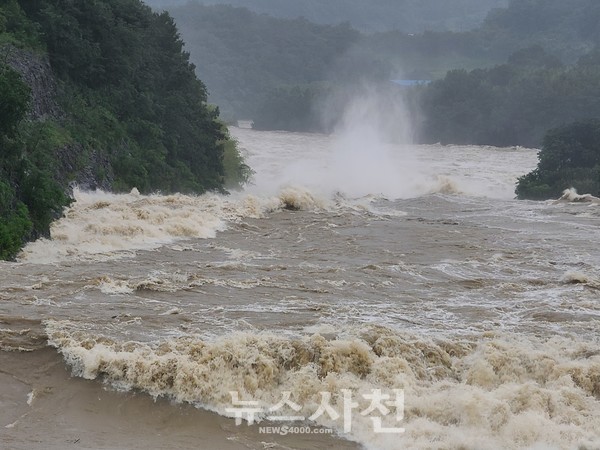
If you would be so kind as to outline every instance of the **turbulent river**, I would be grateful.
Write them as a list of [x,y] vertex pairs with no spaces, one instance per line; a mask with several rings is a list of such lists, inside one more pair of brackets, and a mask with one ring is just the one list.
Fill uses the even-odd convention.
[[[231,129],[255,172],[252,185],[234,195],[172,196],[75,192],[76,201],[53,226],[51,239],[28,244],[16,263],[0,262],[0,447],[8,449],[85,448],[211,448],[523,449],[600,449],[600,206],[594,204],[514,201],[515,179],[537,165],[535,149],[462,146],[403,146],[345,137]],[[241,405],[253,405],[255,418],[235,424]],[[274,410],[278,416],[301,416],[293,422],[273,419]],[[284,423],[290,433],[275,430]]]

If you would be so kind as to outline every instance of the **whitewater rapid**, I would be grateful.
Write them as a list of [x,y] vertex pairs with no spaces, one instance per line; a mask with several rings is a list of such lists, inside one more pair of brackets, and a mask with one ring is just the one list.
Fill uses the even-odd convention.
[[[343,137],[231,129],[255,172],[252,184],[228,196],[209,194],[203,196],[118,194],[75,191],[75,202],[52,228],[52,238],[27,245],[16,263],[2,263],[0,330],[3,349],[27,351],[50,346],[56,349],[75,376],[104,382],[112,389],[170,399],[232,417],[232,391],[264,408],[257,418],[265,423],[266,409],[290,395],[306,418],[318,412],[323,392],[331,393],[331,407],[341,410],[346,392],[357,402],[350,426],[325,414],[301,423],[332,428],[339,436],[371,449],[454,449],[599,448],[600,386],[600,300],[600,256],[594,246],[600,239],[598,204],[514,201],[515,179],[536,166],[536,151],[522,148],[403,146],[383,141],[374,145]],[[404,428],[403,434],[376,433],[372,417],[358,413],[369,408],[368,394],[377,391],[404,390],[404,417],[384,416],[382,426]],[[270,436],[273,448],[299,448],[299,442],[285,444]],[[265,448],[259,438],[243,442],[249,448]],[[328,441],[313,448],[343,446],[342,442]],[[298,415],[288,404],[281,412]],[[18,422],[5,433],[18,433]]]

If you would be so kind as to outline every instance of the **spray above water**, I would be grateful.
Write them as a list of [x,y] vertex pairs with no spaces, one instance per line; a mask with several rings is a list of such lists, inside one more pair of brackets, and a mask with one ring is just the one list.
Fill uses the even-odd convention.
[[414,184],[422,176],[419,162],[410,146],[411,125],[409,116],[399,95],[394,95],[387,90],[383,91],[372,87],[365,87],[345,105],[345,111],[334,133],[330,161],[331,170],[329,174],[331,182],[343,192],[353,197],[358,197],[370,194],[391,197],[403,197],[415,195]]
[[554,203],[562,203],[566,202],[577,203],[600,204],[600,198],[593,196],[590,194],[578,194],[577,190],[573,188],[563,190],[563,195]]
[[[535,152],[434,146],[405,151],[388,114],[370,122],[380,103],[364,101],[350,101],[344,119],[331,137],[241,130],[240,135],[256,143],[249,151],[257,161],[258,183],[273,182],[265,195],[149,195],[75,192],[76,202],[52,228],[53,241],[39,241],[28,246],[20,263],[3,272],[3,312],[0,334],[8,349],[35,349],[49,344],[57,349],[78,376],[105,381],[115,388],[134,390],[204,407],[231,416],[232,391],[260,403],[263,416],[289,392],[307,418],[318,412],[324,391],[332,394],[332,407],[342,412],[345,389],[359,404],[351,414],[351,429],[346,436],[371,448],[599,448],[600,352],[594,326],[598,319],[598,258],[588,245],[598,239],[596,208],[535,206],[526,202],[466,201],[461,197],[374,203],[384,219],[355,207],[369,200],[332,202],[315,190],[279,186],[284,169],[312,166],[320,170],[297,172],[297,181],[329,182],[328,189],[402,194],[410,175],[421,183],[417,196],[432,191],[431,178],[449,194],[469,187],[457,173],[484,174],[490,187],[497,178],[510,188],[511,173],[536,162]],[[404,419],[384,418],[383,426],[406,428],[400,436],[375,432],[366,395],[377,391],[404,390]],[[323,414],[309,423],[345,432],[345,422]],[[31,428],[49,418],[37,405],[29,418]],[[119,254],[131,255],[131,260],[100,262]],[[31,397],[33,402],[60,402],[52,396]],[[142,423],[156,413],[152,406],[140,414]],[[114,410],[103,408],[89,429]],[[219,237],[218,230],[238,220],[232,231]],[[396,220],[405,204],[411,220]],[[88,444],[107,445],[103,434]],[[53,260],[52,268],[31,263]],[[25,442],[35,442],[15,425]],[[587,216],[569,214],[585,208]],[[196,241],[217,235],[214,242]],[[257,438],[255,448],[267,445]],[[281,413],[295,415],[288,406]],[[27,391],[19,397],[25,406]]]
[[[412,119],[405,106],[401,93],[391,88],[363,87],[350,91],[340,91],[324,102],[321,113],[325,123],[333,123],[331,136],[294,133],[262,132],[261,136],[269,135],[268,145],[253,131],[234,129],[232,134],[241,136],[248,154],[248,163],[255,171],[254,184],[246,189],[261,196],[272,195],[289,188],[311,192],[315,196],[326,200],[341,196],[347,199],[370,197],[393,199],[418,197],[433,194],[481,196],[494,198],[513,199],[516,178],[521,175],[524,167],[534,167],[537,160],[535,150],[468,147],[417,146],[412,144],[413,128]],[[503,162],[507,158],[519,160],[513,171]],[[504,173],[498,167],[511,170]],[[490,168],[482,172],[482,167]]]
[[308,140],[309,147],[293,149],[288,153],[284,147],[275,149],[268,165],[257,154],[250,155],[250,163],[257,172],[252,190],[264,194],[289,186],[303,187],[318,195],[329,198],[338,193],[354,198],[370,195],[389,197],[402,197],[420,194],[410,187],[420,178],[419,163],[410,147],[411,127],[409,117],[399,95],[394,95],[387,89],[371,87],[362,87],[357,92],[339,91],[326,100],[321,111],[322,120],[327,123],[335,123],[332,134],[327,138],[319,137],[319,141],[311,145],[310,139],[302,134],[302,141],[305,146]]

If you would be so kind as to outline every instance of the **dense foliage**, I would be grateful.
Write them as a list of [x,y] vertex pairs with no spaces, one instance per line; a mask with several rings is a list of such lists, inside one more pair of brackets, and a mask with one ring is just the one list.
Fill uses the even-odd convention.
[[563,66],[559,60],[547,54],[538,46],[515,53],[506,64],[487,69],[479,69],[471,71],[459,70],[449,72],[444,79],[433,83],[424,90],[421,101],[422,114],[425,118],[421,131],[421,139],[428,142],[486,144],[501,146],[514,145],[538,147],[546,130],[574,121],[600,116],[600,52],[596,51],[584,56],[573,66]]
[[[302,17],[314,23],[335,25],[347,20],[354,27],[363,31],[381,31],[397,29],[405,33],[416,33],[428,30],[463,30],[476,27],[481,23],[490,9],[506,6],[507,0],[340,0],[194,0],[204,5],[225,4],[247,8],[252,11],[282,18],[297,18]],[[157,7],[169,8],[189,3],[189,0],[146,0],[147,4]]]
[[211,101],[218,104],[225,117],[246,118],[253,117],[258,105],[271,90],[283,85],[304,84],[325,79],[331,64],[338,56],[345,53],[361,35],[346,24],[334,27],[315,25],[303,19],[283,20],[253,13],[246,9],[223,6],[207,7],[191,3],[184,8],[171,10],[186,41],[186,47],[191,53],[191,57],[197,65],[198,76],[210,87]]
[[444,75],[446,71],[454,69],[472,69],[489,66],[503,62],[514,52],[530,47],[539,46],[550,52],[567,64],[572,64],[581,56],[600,44],[600,3],[596,0],[511,0],[507,8],[492,9],[481,27],[465,32],[426,32],[413,35],[397,30],[372,34],[361,39],[361,46],[365,52],[377,55],[393,63],[398,73],[406,78],[437,79]]
[[72,1],[68,0],[49,1],[41,0],[21,4],[29,17],[38,24],[44,35],[52,66],[61,79],[68,83],[69,101],[64,107],[72,113],[74,133],[89,148],[101,148],[109,154],[115,174],[115,187],[125,189],[135,186],[142,192],[155,190],[199,192],[220,187],[222,180],[222,147],[216,143],[222,138],[216,111],[206,107],[206,93],[204,85],[196,78],[187,54],[182,51],[183,43],[171,18],[167,13],[156,14],[137,0]]
[[595,196],[600,196],[600,120],[591,120],[589,121],[573,123],[566,126],[552,130],[546,134],[541,151],[539,153],[539,162],[537,168],[533,171],[519,179],[516,191],[519,198],[526,199],[540,200],[559,197],[563,190],[574,187],[581,193],[589,193]]
[[511,0],[507,9],[496,9],[490,13],[481,30],[481,35],[486,36],[492,47],[500,47],[516,49],[539,45],[559,56],[566,62],[573,62],[584,53],[590,51],[593,46],[600,44],[600,3],[596,0],[571,0],[567,2],[562,0]]
[[456,69],[472,69],[492,66],[505,61],[512,53],[527,48],[538,46],[555,55],[565,64],[571,64],[600,44],[600,36],[597,25],[600,21],[600,3],[596,0],[574,0],[567,2],[559,0],[511,0],[507,8],[493,9],[480,27],[466,32],[430,31],[417,34],[408,34],[400,29],[364,36],[359,43],[365,52],[379,57],[393,64],[396,78],[439,79],[449,70]]
[[52,175],[56,165],[49,155],[46,141],[40,143],[39,136],[47,131],[49,124],[32,124],[22,126],[30,98],[30,90],[17,73],[4,64],[0,68],[0,151],[0,259],[12,258],[27,238],[48,232],[50,222],[68,201],[65,194]]
[[[362,34],[346,25],[332,26],[318,26],[303,19],[280,19],[229,6],[205,6],[198,3],[188,3],[170,10],[176,19],[199,75],[207,84],[211,100],[220,105],[221,110],[228,119],[253,119],[262,128],[304,129],[319,123],[316,112],[321,104],[306,105],[307,98],[322,102],[321,93],[314,87],[328,84],[335,88],[365,80],[371,83],[382,83],[394,79],[416,79],[427,80],[443,78],[449,70],[471,70],[481,67],[492,67],[506,61],[512,53],[539,46],[569,66],[600,43],[596,25],[600,20],[600,4],[595,0],[575,0],[568,2],[553,0],[511,0],[507,8],[492,11],[479,29],[463,32],[427,32],[416,34],[395,30],[370,34]],[[278,10],[305,7],[309,2],[296,2],[294,8],[286,2],[265,2],[261,4],[273,14]],[[560,124],[541,122],[533,134],[525,129],[526,141],[520,138],[515,141],[532,144],[544,133],[545,127]],[[532,62],[520,65],[547,64],[534,54]],[[486,138],[485,132],[467,139]],[[278,109],[278,114],[268,111],[270,107]],[[486,75],[476,71],[473,77]],[[511,76],[510,83],[517,83],[516,78]],[[322,9],[330,3],[320,2]],[[243,3],[250,8],[255,3]],[[534,110],[536,104],[525,107]],[[396,5],[395,12],[403,10]],[[529,57],[526,51],[521,59]],[[353,9],[349,5],[343,12]]]
[[[413,121],[417,122],[420,142],[431,142],[539,146],[546,130],[600,115],[600,3],[596,0],[508,0],[507,7],[492,10],[479,28],[463,32],[429,31],[413,34],[409,28],[395,27],[385,21],[400,12],[409,18],[413,3],[382,1],[368,2],[369,11],[359,13],[367,20],[390,8],[377,25],[388,31],[365,35],[346,27],[343,33],[332,33],[333,27],[317,28],[305,21],[278,20],[232,7],[208,7],[191,3],[172,10],[183,26],[183,33],[214,97],[227,106],[228,115],[255,118],[255,127],[263,129],[313,130],[328,131],[320,121],[325,98],[340,99],[331,92],[350,92],[345,88],[362,79],[389,91],[390,79],[439,79],[429,85],[402,91],[412,109]],[[570,183],[582,190],[596,192],[591,180],[599,178],[584,168],[548,169],[542,157],[541,169],[521,179],[519,195],[540,198],[557,195]],[[303,16],[313,19],[312,11],[328,23],[326,9],[337,2],[288,2],[281,0],[222,1],[281,17]],[[335,7],[337,13],[345,14],[354,26],[373,29],[372,25],[356,22],[354,7],[367,7],[365,2],[345,2],[343,8]],[[153,0],[165,6],[185,3],[174,0]],[[220,0],[199,0],[205,4],[220,3]],[[427,9],[430,2],[420,2],[420,8]],[[323,46],[336,51],[327,53],[318,47]],[[553,148],[546,137],[544,148]]]
[[315,85],[304,85],[282,86],[270,90],[258,104],[258,108],[253,116],[253,128],[260,130],[265,129],[272,129],[302,132],[309,132],[324,129],[318,109],[320,99],[330,96],[332,90],[330,86],[322,84]]
[[26,239],[48,234],[50,221],[57,216],[68,200],[64,193],[69,182],[88,177],[87,183],[126,191],[136,186],[141,192],[163,191],[202,192],[208,190],[222,190],[225,182],[225,158],[234,187],[248,180],[249,172],[218,116],[218,109],[208,106],[205,86],[196,76],[172,18],[166,13],[157,14],[138,0],[8,0],[0,6],[0,47],[6,55],[16,53],[38,58],[31,51],[47,53],[57,82],[59,94],[56,99],[62,112],[35,122],[25,115],[35,101],[21,77],[4,62],[0,71],[0,258],[11,258]]
[[0,105],[0,258],[4,259],[13,256],[20,246],[23,237],[31,231],[32,225],[28,212],[24,204],[16,198],[16,194],[10,182],[12,178],[17,178],[20,174],[12,177],[9,171],[15,164],[11,164],[19,152],[18,143],[14,141],[14,136],[17,126],[25,114],[29,97],[29,89],[20,79],[17,73],[3,65],[0,69],[0,97],[2,101]]
[[[67,202],[67,198],[57,181],[53,178],[54,163],[47,153],[48,149],[38,138],[48,128],[48,124],[23,124],[31,101],[30,89],[24,82],[19,74],[2,61],[0,65],[0,259],[12,258],[21,247],[25,239],[48,232],[50,222]],[[16,1],[8,1],[0,9],[0,39],[6,59],[11,45],[40,46],[35,27],[26,17]]]

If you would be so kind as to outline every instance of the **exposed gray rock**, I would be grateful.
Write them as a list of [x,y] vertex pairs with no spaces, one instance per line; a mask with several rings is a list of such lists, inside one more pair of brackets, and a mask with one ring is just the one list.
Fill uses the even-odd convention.
[[[4,45],[0,50],[3,61],[19,73],[31,90],[30,110],[28,114],[29,120],[53,120],[60,122],[65,119],[65,115],[59,106],[56,100],[58,94],[57,83],[49,60],[47,56],[28,50],[21,49],[10,45]],[[55,156],[58,160],[58,171],[55,175],[57,180],[60,180],[68,193],[72,194],[72,187],[76,185],[82,189],[89,190],[100,189],[110,191],[114,177],[110,162],[106,156],[99,151],[86,149],[81,143],[70,143],[56,150]]]
[[59,119],[62,115],[56,100],[57,85],[47,56],[39,54],[29,50],[20,49],[10,45],[4,46],[1,50],[7,64],[20,74],[31,90],[31,101],[29,114],[29,118],[33,120]]
[[96,151],[92,151],[85,159],[86,163],[82,167],[80,162],[82,154],[87,152],[80,143],[71,143],[57,150],[57,156],[59,163],[59,172],[67,175],[66,179],[70,180],[68,188],[70,194],[72,193],[72,189],[76,186],[83,190],[93,190],[100,189],[106,191],[111,190],[114,177],[110,162],[106,156]]

